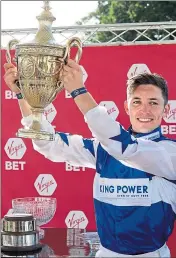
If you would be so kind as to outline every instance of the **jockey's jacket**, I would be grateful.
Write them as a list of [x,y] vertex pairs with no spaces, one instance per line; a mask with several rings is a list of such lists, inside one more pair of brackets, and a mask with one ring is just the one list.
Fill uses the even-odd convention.
[[[86,139],[79,135],[72,135],[60,132],[55,132],[51,124],[43,118],[42,129],[55,134],[55,141],[33,140],[34,149],[53,162],[67,162],[74,166],[81,166],[96,169],[93,187],[93,192],[97,229],[101,244],[106,249],[122,254],[136,255],[155,251],[164,245],[173,231],[174,224],[176,217],[176,142],[163,136],[160,127],[149,133],[132,136],[130,129],[127,131],[116,121],[111,118],[104,107],[98,106],[85,113],[85,120],[92,133],[92,139]],[[31,123],[31,115],[22,119],[22,123],[25,127],[29,127]]]

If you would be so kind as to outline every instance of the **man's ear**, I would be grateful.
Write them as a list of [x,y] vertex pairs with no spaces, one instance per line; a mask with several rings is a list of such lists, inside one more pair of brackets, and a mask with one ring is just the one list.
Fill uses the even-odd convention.
[[127,114],[128,116],[129,114],[128,103],[126,99],[124,103],[124,108]]
[[164,108],[163,114],[163,118],[165,118],[167,115],[170,109],[170,105],[168,104],[166,104]]

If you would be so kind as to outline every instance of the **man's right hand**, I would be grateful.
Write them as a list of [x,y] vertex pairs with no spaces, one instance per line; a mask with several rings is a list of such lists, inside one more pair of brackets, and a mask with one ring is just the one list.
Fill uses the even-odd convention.
[[[15,82],[17,79],[18,81],[18,76],[17,69],[13,64],[9,63],[5,63],[4,65],[5,73],[4,78],[5,82],[12,92],[16,93],[16,94],[20,93],[20,89],[17,86]],[[18,101],[22,115],[23,117],[27,117],[27,116],[31,115],[31,108],[25,99],[23,98],[24,99],[19,99]]]
[[15,82],[17,79],[18,81],[17,68],[11,63],[5,63],[4,66],[5,71],[4,80],[6,84],[10,89],[11,91],[17,93],[15,94],[20,93],[20,89],[17,86]]

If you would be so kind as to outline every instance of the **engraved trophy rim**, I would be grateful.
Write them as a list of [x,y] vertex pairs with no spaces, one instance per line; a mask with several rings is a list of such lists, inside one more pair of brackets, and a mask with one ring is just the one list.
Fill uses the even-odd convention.
[[16,48],[20,47],[18,46],[22,47],[26,47],[30,46],[37,47],[45,47],[56,48],[60,47],[58,48],[64,48],[65,50],[66,46],[67,45],[56,44],[58,43],[52,44],[45,44],[30,42],[32,43],[28,42],[26,43],[20,43],[16,44]]
[[31,54],[33,53],[35,55],[49,55],[57,57],[64,58],[66,57],[66,54],[67,46],[57,45],[44,44],[34,43],[21,43],[16,45],[16,57],[18,54],[18,56],[26,54]]

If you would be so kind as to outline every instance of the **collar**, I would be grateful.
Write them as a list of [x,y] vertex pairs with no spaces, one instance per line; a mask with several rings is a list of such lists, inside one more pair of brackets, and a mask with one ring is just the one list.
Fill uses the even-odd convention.
[[[148,140],[154,140],[160,138],[162,136],[161,127],[158,127],[152,131],[148,133],[138,133],[133,136],[136,138],[142,138]],[[130,133],[131,134],[133,134],[132,127],[131,125],[128,130]]]

